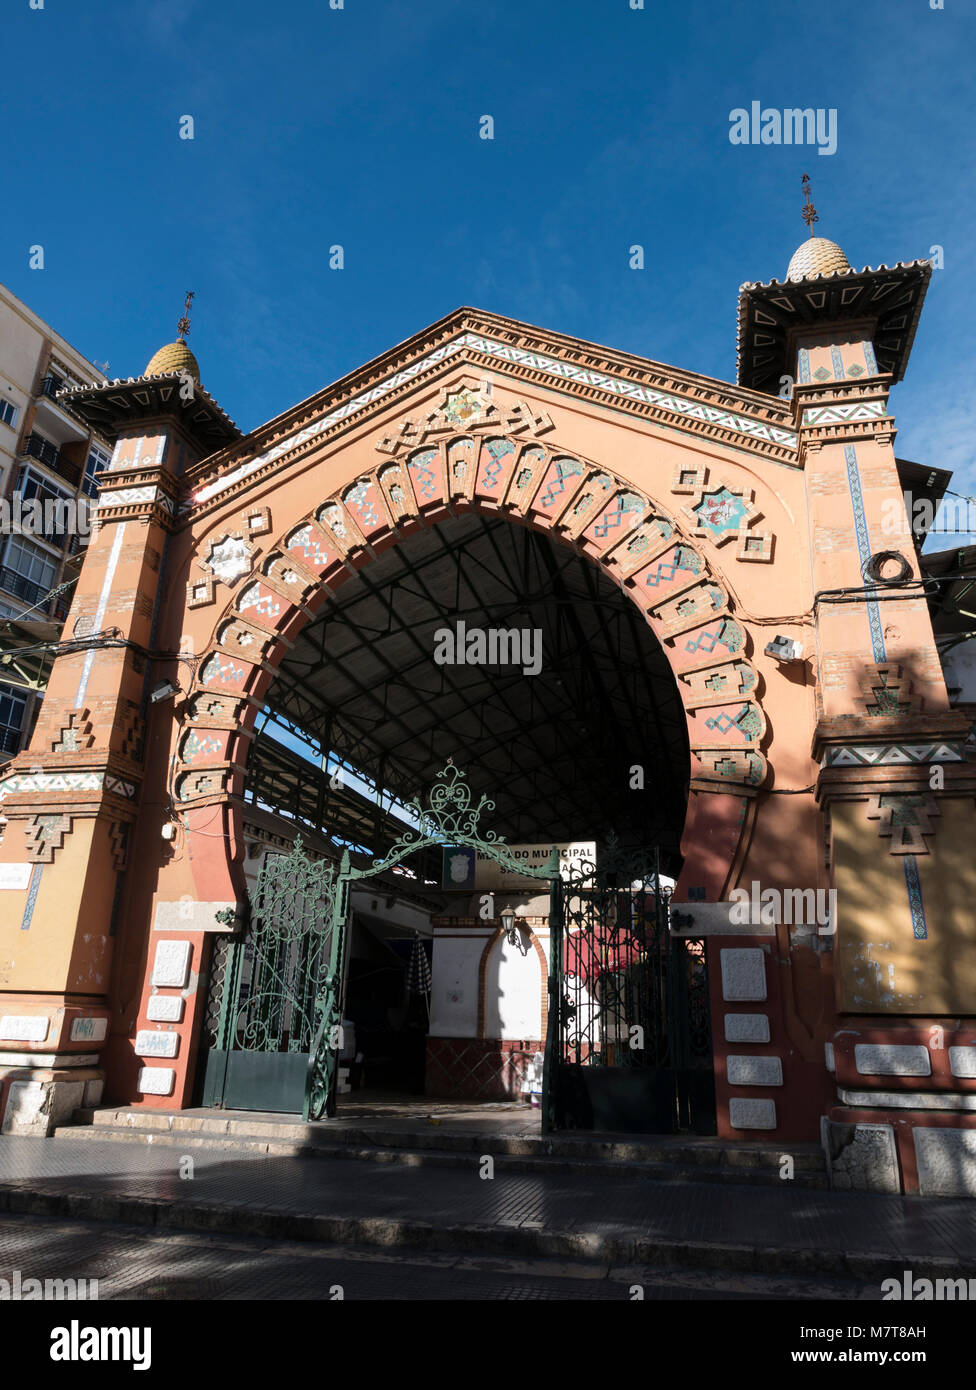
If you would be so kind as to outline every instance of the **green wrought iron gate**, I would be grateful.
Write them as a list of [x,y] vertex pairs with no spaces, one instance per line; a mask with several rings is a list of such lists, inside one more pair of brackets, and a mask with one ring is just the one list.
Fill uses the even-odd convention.
[[309,1075],[322,1034],[338,1028],[344,941],[345,884],[329,863],[309,859],[299,838],[289,855],[269,855],[262,866],[251,906],[250,922],[242,935],[218,937],[212,955],[206,1026],[209,1041],[203,1090],[203,1104],[235,1108],[308,1114],[309,1100],[322,1087],[318,1074]]
[[715,1104],[705,940],[670,935],[667,892],[661,885],[656,854],[622,851],[611,839],[593,863],[583,865],[553,887],[544,1123],[546,1130],[570,1128],[629,1133],[715,1133]]
[[488,856],[515,873],[552,882],[560,871],[555,849],[546,867],[528,868],[493,830],[480,831],[480,817],[495,806],[485,795],[475,804],[463,772],[451,763],[436,776],[425,805],[413,801],[407,808],[416,828],[404,832],[383,856],[362,867],[353,865],[346,850],[338,867],[308,858],[299,839],[289,854],[267,856],[259,874],[248,925],[242,932],[218,937],[212,955],[206,1024],[207,1047],[202,1096],[203,1105],[298,1114],[314,1121],[335,1113],[341,1028],[349,892],[356,882],[390,870],[415,852],[429,846],[465,846]]

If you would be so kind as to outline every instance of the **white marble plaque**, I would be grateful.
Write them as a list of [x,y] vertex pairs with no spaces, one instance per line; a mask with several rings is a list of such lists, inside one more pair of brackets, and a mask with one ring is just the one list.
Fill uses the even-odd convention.
[[50,1027],[50,1018],[46,1015],[15,1016],[7,1015],[0,1018],[0,1040],[21,1041],[43,1041],[47,1039]]
[[168,1095],[172,1093],[175,1079],[175,1073],[174,1069],[150,1067],[144,1067],[140,1070],[137,1086],[140,1093],[155,1095]]
[[28,888],[32,866],[30,863],[16,864],[0,864],[0,890],[23,890]]
[[782,1060],[778,1057],[730,1054],[727,1059],[727,1077],[730,1085],[756,1086],[779,1086],[783,1084]]
[[729,1002],[748,1001],[764,1001],[767,997],[765,974],[765,952],[760,948],[723,948],[720,952],[723,998]]
[[724,1017],[726,1042],[768,1043],[770,1039],[770,1029],[768,1016],[764,1014],[742,1013],[735,1014],[727,1013]]
[[775,1129],[777,1123],[775,1102],[771,1100],[739,1098],[731,1098],[729,1102],[730,1124],[735,1129]]
[[154,986],[182,988],[186,986],[192,945],[187,941],[166,940],[158,942],[155,954],[152,981]]
[[135,1051],[137,1056],[144,1057],[158,1057],[171,1058],[176,1057],[179,1039],[179,1033],[171,1030],[142,1030],[137,1032],[135,1043]]
[[888,1075],[927,1076],[931,1074],[931,1062],[928,1048],[922,1045],[855,1044],[855,1062],[858,1073],[868,1075]]
[[107,1034],[108,1020],[103,1017],[76,1017],[71,1024],[70,1041],[82,1041],[99,1042],[104,1040]]
[[147,1016],[150,1021],[169,1022],[178,1023],[182,1021],[185,1000],[180,995],[155,995],[150,997],[147,1007]]

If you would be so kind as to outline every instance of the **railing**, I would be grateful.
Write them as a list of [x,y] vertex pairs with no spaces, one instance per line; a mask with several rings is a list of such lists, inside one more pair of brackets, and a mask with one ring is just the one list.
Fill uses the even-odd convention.
[[23,453],[36,458],[53,469],[58,469],[60,462],[60,450],[44,438],[32,432],[27,438],[23,446]]
[[77,487],[81,474],[80,466],[64,458],[60,450],[38,434],[32,432],[25,441],[22,447],[22,454],[36,458],[58,473],[73,485]]
[[47,375],[43,380],[41,386],[41,393],[53,400],[56,400],[58,392],[66,387],[69,384],[63,379],[53,375]]
[[41,384],[41,393],[51,399],[56,401],[61,408],[74,413],[72,406],[63,400],[58,400],[58,393],[64,390],[73,390],[78,389],[79,383],[49,372],[44,378]]
[[38,585],[7,566],[0,566],[0,587],[7,592],[24,600],[30,605],[38,605],[50,590],[50,586]]

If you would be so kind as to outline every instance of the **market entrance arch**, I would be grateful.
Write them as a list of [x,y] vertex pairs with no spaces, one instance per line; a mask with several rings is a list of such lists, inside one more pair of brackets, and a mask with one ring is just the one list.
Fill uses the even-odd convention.
[[[403,450],[386,441],[382,449],[395,457],[358,476],[283,529],[252,565],[253,534],[267,526],[267,509],[247,515],[240,530],[209,541],[210,567],[240,567],[235,596],[213,627],[213,644],[197,665],[173,778],[177,799],[185,809],[188,830],[212,824],[215,787],[239,775],[241,736],[256,724],[257,711],[293,714],[296,725],[308,724],[308,712],[327,716],[329,748],[342,748],[358,768],[380,773],[384,786],[397,786],[397,754],[379,747],[380,736],[366,737],[347,705],[390,689],[390,670],[405,666],[403,647],[393,663],[384,649],[383,599],[369,626],[370,639],[359,649],[371,670],[357,672],[344,649],[343,632],[326,621],[348,587],[364,586],[375,601],[377,584],[370,577],[389,569],[390,554],[406,556],[407,569],[387,601],[390,627],[394,613],[445,587],[443,573],[423,576],[409,560],[414,537],[433,532],[445,551],[454,540],[466,560],[458,564],[454,599],[434,606],[441,625],[432,634],[416,610],[406,664],[456,634],[453,662],[465,665],[464,637],[474,631],[490,642],[501,633],[517,663],[528,661],[534,632],[541,641],[523,675],[539,676],[546,642],[549,663],[560,669],[562,641],[550,631],[516,624],[533,622],[524,592],[492,593],[506,602],[465,604],[460,595],[466,585],[476,597],[488,579],[487,551],[509,576],[519,563],[503,546],[517,530],[526,536],[526,551],[545,572],[552,599],[562,606],[584,670],[596,667],[597,641],[580,616],[589,606],[626,612],[629,634],[628,658],[643,663],[631,685],[654,682],[667,689],[671,710],[653,698],[646,714],[657,730],[629,730],[627,737],[600,738],[593,725],[606,735],[614,717],[613,696],[624,691],[600,685],[589,709],[583,699],[574,713],[592,728],[588,740],[606,754],[602,776],[597,761],[584,766],[585,797],[573,820],[572,795],[559,786],[558,763],[541,732],[549,713],[543,698],[540,713],[523,714],[523,743],[536,744],[523,757],[545,765],[554,781],[549,797],[532,783],[546,834],[555,820],[563,836],[590,835],[594,803],[603,798],[601,832],[635,791],[645,793],[636,799],[658,812],[658,822],[629,826],[644,851],[666,849],[675,873],[681,868],[680,846],[689,784],[715,787],[713,795],[738,781],[751,790],[766,769],[760,747],[766,725],[757,699],[758,677],[746,654],[746,634],[731,614],[731,602],[699,544],[647,495],[599,465],[545,440],[548,422],[539,420],[527,438],[499,432],[495,403],[461,385],[442,394],[441,419],[427,417],[428,432],[442,436],[438,444]],[[708,1039],[708,1027],[701,1031],[702,984],[706,977],[704,944],[700,947],[696,1029],[689,1024],[691,967],[685,960],[686,945],[673,949],[664,946],[659,917],[653,941],[646,942],[648,958],[655,956],[656,984],[643,993],[658,996],[650,1046],[668,1087],[673,1085],[670,1050],[678,1037]],[[413,757],[413,772],[427,777],[439,738],[464,761],[484,737],[446,717],[438,721],[435,700],[414,725],[427,700],[414,701],[407,717],[384,693],[380,725],[399,724],[420,747],[427,741],[426,761]],[[262,778],[263,741],[251,739],[243,780],[224,807],[240,821],[244,805],[274,783]],[[616,889],[623,894],[639,889],[628,904],[639,940],[646,932],[643,893],[649,873],[646,867]],[[592,1107],[592,1098],[578,1084],[572,1093],[560,1087],[563,1116],[569,1120]],[[316,691],[312,673],[323,665],[348,677],[347,691]],[[594,917],[588,889],[576,928],[603,936],[608,925]],[[524,781],[530,769],[521,765],[513,775],[512,759],[495,771],[505,776],[504,796],[515,805],[511,782]],[[658,1118],[646,1120],[649,1128],[669,1128],[675,1107],[666,1097],[657,1104]],[[587,1043],[576,1067],[607,1059],[609,1046],[604,1036],[601,1048]],[[211,1049],[211,1058],[227,1058],[232,1070],[256,1064],[218,1046]],[[552,556],[557,550],[573,556],[577,590]],[[729,511],[723,496],[708,517],[717,526]],[[449,418],[459,396],[465,396],[467,420]],[[230,922],[242,931],[250,913],[239,909]],[[625,1103],[615,1128],[639,1127],[633,1103],[627,1122],[618,1121]],[[613,606],[601,594],[608,583],[619,597]],[[245,1100],[255,1109],[257,1094],[244,1087]],[[672,721],[670,740],[663,738],[662,719]],[[310,659],[317,630],[319,667]],[[222,1089],[208,1083],[205,1097],[213,1099]],[[683,714],[684,728],[674,733],[675,714]],[[726,851],[735,851],[735,836],[726,835]],[[728,494],[741,519],[741,498]],[[686,767],[675,775],[675,751]],[[484,652],[471,663],[479,668],[486,664]],[[706,1112],[712,1107],[710,1068]],[[524,713],[536,705],[535,698],[520,705]],[[647,670],[649,647],[657,670]],[[222,963],[229,948],[223,947],[214,958]],[[401,777],[410,760],[399,759]],[[531,536],[548,540],[533,547]],[[659,912],[660,893],[651,896]]]

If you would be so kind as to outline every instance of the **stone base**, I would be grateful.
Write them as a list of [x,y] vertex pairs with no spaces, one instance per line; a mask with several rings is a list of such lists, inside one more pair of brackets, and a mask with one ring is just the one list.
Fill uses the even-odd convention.
[[822,1138],[832,1188],[839,1190],[899,1193],[902,1189],[894,1130],[889,1123],[838,1123],[825,1117],[822,1121]]
[[[876,1092],[867,1097],[873,1101],[872,1108],[833,1107],[821,1121],[821,1133],[832,1186],[839,1190],[915,1193],[933,1197],[976,1197],[976,1114],[969,1104],[971,1093],[902,1093]],[[841,1089],[842,1098],[851,1099],[851,1093]]]
[[57,1127],[70,1123],[75,1110],[100,1104],[105,1074],[97,1068],[85,1067],[58,1069],[31,1067],[0,1068],[0,1134],[25,1137],[48,1137]]

